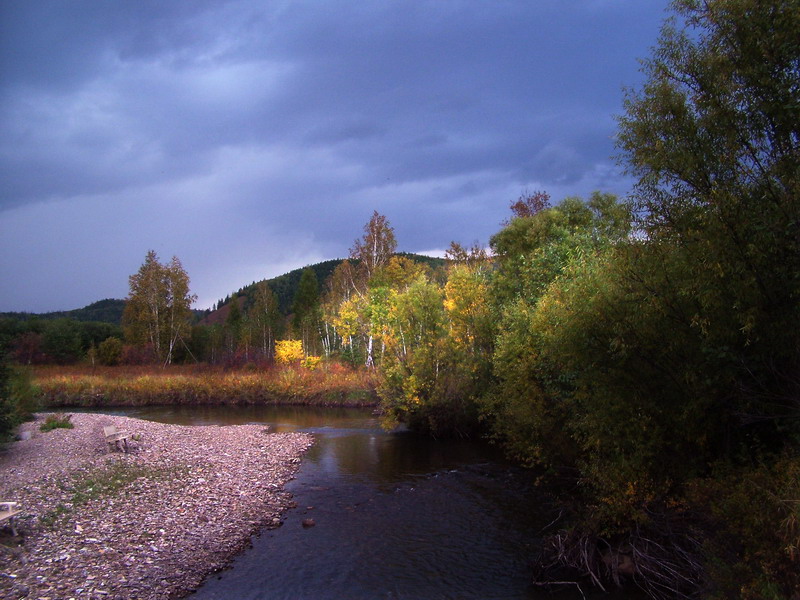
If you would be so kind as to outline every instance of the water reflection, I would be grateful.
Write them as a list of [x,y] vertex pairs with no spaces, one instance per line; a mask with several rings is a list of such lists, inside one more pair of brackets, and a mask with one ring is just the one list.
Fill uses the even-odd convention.
[[[316,442],[305,457],[297,478],[288,485],[299,507],[286,513],[283,526],[254,539],[253,547],[238,558],[231,569],[210,579],[192,598],[196,600],[284,598],[290,599],[361,598],[462,598],[467,599],[582,598],[574,586],[552,594],[530,585],[530,557],[537,552],[538,532],[553,516],[533,487],[527,473],[504,462],[493,449],[475,443],[429,440],[406,432],[390,433],[381,430],[374,415],[360,409],[319,409],[300,407],[143,407],[122,410],[118,413],[168,423],[202,425],[255,423],[269,424],[273,431],[306,431],[314,434]],[[316,526],[304,529],[301,521],[313,517]]]
[[103,411],[127,416],[172,424],[195,425],[226,425],[254,423],[271,425],[274,431],[293,431],[326,428],[345,430],[350,427],[362,429],[378,427],[378,421],[368,410],[353,408],[327,408],[296,406],[225,406],[193,405],[191,406],[159,406],[125,407]]

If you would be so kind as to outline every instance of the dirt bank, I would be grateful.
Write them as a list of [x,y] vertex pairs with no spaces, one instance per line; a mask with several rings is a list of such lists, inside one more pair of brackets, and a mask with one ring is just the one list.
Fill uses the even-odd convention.
[[[278,526],[282,512],[292,505],[291,497],[281,489],[297,470],[302,453],[313,443],[306,434],[269,434],[263,425],[221,426],[183,426],[162,424],[119,416],[74,413],[71,420],[75,428],[39,432],[43,416],[21,428],[22,439],[0,452],[0,500],[18,500],[23,512],[17,519],[20,538],[13,538],[7,530],[0,534],[0,598],[105,599],[157,599],[182,597],[197,587],[205,576],[227,565],[233,556],[247,546],[251,535],[265,526]],[[128,454],[110,450],[103,437],[104,425],[112,425],[132,435]]]

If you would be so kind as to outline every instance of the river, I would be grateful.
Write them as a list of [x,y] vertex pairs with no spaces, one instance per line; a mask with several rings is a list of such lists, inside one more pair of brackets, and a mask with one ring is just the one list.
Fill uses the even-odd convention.
[[144,407],[119,410],[117,414],[175,424],[208,425],[264,423],[276,432],[297,431],[314,433],[315,445],[309,450],[295,479],[287,487],[298,506],[285,514],[283,525],[253,538],[252,547],[237,558],[230,569],[209,578],[191,598],[195,600],[330,599],[576,599],[584,597],[576,586],[565,586],[553,592],[532,585],[531,559],[538,551],[541,529],[551,521],[554,513],[533,485],[530,473],[505,462],[493,448],[475,442],[430,440],[405,432],[385,432],[370,412],[357,409],[321,409],[302,407],[193,407]]

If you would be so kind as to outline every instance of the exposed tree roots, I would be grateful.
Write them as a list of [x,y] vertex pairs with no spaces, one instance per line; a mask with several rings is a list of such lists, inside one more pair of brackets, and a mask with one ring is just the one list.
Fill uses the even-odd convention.
[[694,534],[691,528],[673,518],[653,515],[653,519],[646,528],[637,526],[625,536],[611,540],[575,529],[562,530],[546,539],[544,550],[536,562],[535,585],[577,585],[580,591],[579,581],[587,581],[604,591],[613,586],[636,585],[646,592],[648,596],[657,600],[698,598],[703,594],[705,579],[701,542]]

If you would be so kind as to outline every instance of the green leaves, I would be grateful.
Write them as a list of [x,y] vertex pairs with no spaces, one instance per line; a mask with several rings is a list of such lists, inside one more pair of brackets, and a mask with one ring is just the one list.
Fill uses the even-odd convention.
[[126,337],[131,343],[138,345],[149,345],[154,353],[156,359],[168,364],[172,362],[174,351],[178,340],[189,334],[191,317],[191,305],[197,297],[189,291],[189,278],[178,258],[174,256],[168,264],[161,264],[156,253],[150,250],[138,272],[129,278],[130,291],[123,318],[123,325]]
[[[646,83],[641,92],[629,94],[620,124],[619,144],[639,179],[635,198],[642,215],[642,225],[650,242],[644,251],[661,262],[661,270],[645,269],[638,276],[640,285],[663,290],[658,302],[664,314],[676,317],[676,308],[682,306],[681,322],[691,321],[684,344],[672,363],[683,365],[675,380],[704,381],[712,372],[716,395],[727,397],[722,407],[730,420],[739,421],[738,435],[755,431],[780,446],[780,435],[767,423],[796,422],[798,385],[794,374],[800,358],[798,298],[800,294],[800,99],[800,12],[795,1],[757,2],[750,0],[674,3],[686,24],[684,29],[666,28],[654,57],[645,63]],[[693,366],[686,356],[700,357]]]

